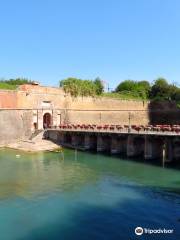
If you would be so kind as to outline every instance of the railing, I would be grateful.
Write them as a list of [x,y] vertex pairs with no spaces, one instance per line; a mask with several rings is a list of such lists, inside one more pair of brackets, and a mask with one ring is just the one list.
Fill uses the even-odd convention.
[[64,131],[86,132],[98,132],[113,133],[136,134],[161,135],[165,135],[180,136],[180,125],[145,125],[147,126],[141,125],[112,125],[106,124],[102,125],[90,124],[62,124],[58,126],[51,126],[47,129],[52,129]]

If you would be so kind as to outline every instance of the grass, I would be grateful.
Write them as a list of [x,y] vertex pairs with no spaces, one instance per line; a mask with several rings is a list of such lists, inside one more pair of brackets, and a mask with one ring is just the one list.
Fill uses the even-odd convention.
[[140,96],[139,95],[132,92],[127,92],[125,93],[103,93],[102,96],[104,97],[113,98],[127,100],[138,100],[145,101],[148,99],[145,99]]
[[0,82],[0,89],[13,90],[15,90],[17,87],[17,85],[14,85],[3,82]]

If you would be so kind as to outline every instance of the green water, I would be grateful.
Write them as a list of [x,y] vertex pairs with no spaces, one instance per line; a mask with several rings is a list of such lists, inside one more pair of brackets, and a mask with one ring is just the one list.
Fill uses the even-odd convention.
[[[64,156],[60,153],[49,153],[27,154],[17,151],[4,149],[0,151],[0,240],[14,240],[79,239],[98,240],[119,239],[123,240],[146,239],[180,239],[180,171],[171,169],[164,168],[118,158],[81,152],[76,152],[72,150],[64,150]],[[144,234],[141,236],[135,236],[134,229],[138,226],[154,229],[161,228],[174,229],[174,234]],[[19,158],[15,158],[17,154],[21,154]]]

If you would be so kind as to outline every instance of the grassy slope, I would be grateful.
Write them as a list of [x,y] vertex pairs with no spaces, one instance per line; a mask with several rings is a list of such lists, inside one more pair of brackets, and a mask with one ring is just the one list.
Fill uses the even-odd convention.
[[18,87],[16,85],[8,84],[9,83],[0,82],[0,89],[13,90],[14,90]]
[[105,97],[114,98],[118,99],[131,100],[131,99],[134,100],[139,100],[143,101],[144,100],[146,101],[148,99],[144,99],[137,95],[136,95],[132,93],[103,93],[102,96]]

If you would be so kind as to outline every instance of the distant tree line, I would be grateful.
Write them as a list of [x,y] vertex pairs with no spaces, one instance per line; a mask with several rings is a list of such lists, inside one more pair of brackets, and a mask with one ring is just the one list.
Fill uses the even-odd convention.
[[[115,90],[108,94],[108,96],[115,96],[112,94],[115,94],[121,96],[126,96],[129,98],[138,98],[144,100],[148,99],[155,100],[169,100],[180,101],[180,88],[174,84],[169,84],[167,80],[163,78],[158,78],[152,83],[154,84],[150,84],[150,82],[146,80],[139,81],[131,80],[125,80],[120,83],[115,89]],[[60,81],[60,86],[64,89],[66,93],[70,93],[73,96],[90,96],[103,95],[104,90],[104,86],[102,81],[99,77],[94,80],[85,80],[74,78],[68,78]]]
[[144,99],[159,100],[169,100],[180,101],[180,88],[178,87],[174,84],[169,84],[167,80],[163,78],[159,78],[155,80],[152,85],[147,81],[140,81],[126,80],[122,82],[116,87],[115,92],[118,93],[122,93],[129,92],[132,94],[137,94],[140,98]]

